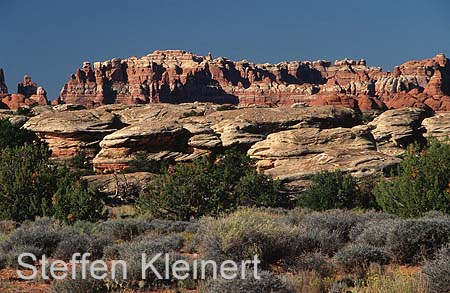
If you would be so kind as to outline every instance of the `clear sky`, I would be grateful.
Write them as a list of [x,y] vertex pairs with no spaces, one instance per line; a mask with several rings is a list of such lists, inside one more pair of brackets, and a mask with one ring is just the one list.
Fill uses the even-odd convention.
[[277,62],[287,60],[310,60],[325,59],[333,61],[347,57],[355,59],[365,58],[369,65],[381,66],[388,71],[407,60],[432,57],[437,53],[450,54],[450,0],[389,0],[369,1],[361,0],[307,1],[229,0],[225,1],[187,0],[74,0],[70,1],[52,0],[24,0],[20,1],[0,0],[1,37],[0,42],[0,65],[5,71],[9,92],[16,92],[16,84],[27,73],[48,91],[50,99],[54,99],[63,85],[83,61],[102,61],[116,57],[143,56],[157,49],[181,49],[200,54],[212,53],[214,57],[223,56],[235,60],[246,59],[256,62]]

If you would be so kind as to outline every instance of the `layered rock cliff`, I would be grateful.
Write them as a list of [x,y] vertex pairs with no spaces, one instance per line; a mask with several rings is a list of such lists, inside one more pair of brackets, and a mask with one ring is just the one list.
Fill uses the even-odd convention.
[[303,61],[283,62],[276,64],[256,64],[245,60],[236,62],[221,57],[201,56],[178,50],[168,50],[154,52],[141,58],[133,57],[93,63],[85,62],[64,86],[55,104],[68,103],[82,104],[88,107],[93,107],[108,104],[142,104],[163,102],[174,103],[201,101],[247,105],[257,104],[286,105],[301,103],[309,105],[338,105],[365,111],[390,108],[413,107],[428,107],[434,110],[450,110],[450,61],[441,53],[430,59],[407,62],[394,68],[393,72],[387,72],[378,67],[368,67],[365,60],[340,60],[333,63],[326,61]]
[[370,176],[387,172],[400,161],[399,156],[408,144],[417,141],[422,141],[430,135],[443,139],[450,134],[450,116],[445,113],[435,114],[431,111],[418,108],[406,108],[387,110],[369,123],[364,123],[355,110],[336,106],[298,107],[281,106],[270,108],[253,107],[230,110],[216,104],[204,103],[193,103],[173,104],[158,103],[147,105],[107,105],[89,109],[73,105],[46,106],[33,108],[34,117],[20,117],[28,120],[23,126],[34,131],[48,142],[54,157],[61,159],[72,157],[82,150],[93,160],[94,167],[99,173],[123,169],[135,158],[142,155],[155,160],[188,162],[205,154],[221,152],[232,147],[237,147],[245,151],[256,160],[259,170],[282,180],[296,190],[303,188],[311,175],[319,171],[340,169],[359,177]]

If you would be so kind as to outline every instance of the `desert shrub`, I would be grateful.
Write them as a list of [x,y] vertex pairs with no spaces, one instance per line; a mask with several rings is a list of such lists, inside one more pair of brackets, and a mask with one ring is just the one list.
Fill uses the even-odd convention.
[[390,250],[395,257],[399,262],[408,264],[420,261],[424,258],[432,258],[435,253],[444,245],[450,242],[450,220],[446,219],[420,218],[422,219],[411,219],[400,222],[392,229],[387,238],[386,244],[386,248]]
[[208,280],[201,291],[205,293],[214,293],[218,292],[229,293],[258,293],[262,292],[281,293],[292,293],[296,291],[292,289],[282,279],[270,272],[266,271],[259,272],[260,279],[255,278],[253,271],[248,271],[245,278],[241,278],[239,277],[234,279],[228,280],[221,278]]
[[158,235],[144,235],[135,241],[127,244],[124,248],[120,250],[120,255],[124,257],[128,254],[138,251],[142,253],[153,254],[159,253],[163,253],[176,252],[180,250],[183,244],[183,238],[177,235],[160,236]]
[[252,259],[257,254],[263,265],[267,265],[276,261],[282,258],[297,254],[305,250],[311,250],[311,247],[316,247],[316,243],[312,243],[311,239],[302,235],[302,230],[297,227],[287,225],[281,221],[277,221],[278,216],[269,213],[254,209],[242,209],[223,218],[215,219],[210,218],[202,220],[198,233],[199,241],[199,252],[207,259],[221,260],[228,259],[232,259],[238,261],[245,259]]
[[103,222],[99,224],[95,227],[93,233],[95,234],[112,236],[111,237],[116,240],[122,240],[127,241],[131,240],[140,235],[149,229],[150,229],[150,223],[144,220],[132,219],[126,219],[124,220],[112,220]]
[[373,267],[367,273],[366,278],[357,280],[353,286],[355,288],[350,292],[365,292],[369,293],[388,292],[414,293],[423,292],[428,292],[425,279],[421,273],[406,274],[398,269],[394,269],[391,273],[377,267]]
[[289,202],[288,196],[280,191],[280,186],[279,182],[261,174],[256,173],[254,165],[250,158],[236,151],[227,151],[221,158],[205,157],[196,160],[191,164],[176,164],[172,170],[167,170],[143,191],[139,199],[139,206],[142,211],[149,213],[154,217],[178,220],[189,220],[206,215],[218,215],[223,212],[230,212],[241,206],[287,206]]
[[[62,219],[70,215],[76,219],[97,220],[99,216],[94,212],[100,208],[101,203],[85,188],[76,188],[78,177],[65,168],[53,166],[49,160],[50,152],[48,146],[38,140],[34,134],[12,125],[8,122],[1,120],[0,125],[0,133],[9,136],[0,138],[0,159],[0,219],[6,219],[18,221],[31,220],[40,216],[55,216]],[[9,141],[12,137],[16,141]]]
[[8,119],[0,119],[0,150],[3,150],[5,148],[11,148],[23,146],[26,144],[30,145],[38,143],[41,143],[35,133],[29,130],[20,127],[20,126],[12,124]]
[[15,114],[17,115],[21,115],[29,117],[32,117],[33,116],[33,112],[31,108],[29,107],[20,107],[16,110]]
[[336,233],[340,234],[344,241],[348,242],[350,232],[352,228],[363,222],[366,218],[363,213],[353,212],[355,211],[335,210],[327,210],[329,211],[311,213],[305,216],[302,222],[306,227],[307,229],[316,230],[323,230],[332,233]]
[[410,146],[407,151],[404,159],[401,163],[398,169],[398,176],[381,181],[374,190],[377,201],[384,211],[406,217],[415,217],[423,215],[427,211],[434,210],[441,211],[448,214],[450,213],[450,144],[440,142],[432,138],[424,150],[422,150],[417,146]]
[[284,212],[282,217],[281,220],[282,221],[289,225],[301,225],[302,222],[306,215],[312,212],[310,209],[298,208],[297,206],[296,208],[288,210],[283,209]]
[[236,106],[232,105],[228,105],[224,104],[226,105],[221,105],[216,108],[217,111],[222,111],[235,110],[237,109]]
[[80,221],[76,221],[72,226],[73,230],[79,233],[82,233],[90,235],[94,230],[96,226],[96,224],[92,222],[81,220]]
[[[154,288],[158,286],[177,284],[178,280],[174,279],[172,271],[169,271],[169,278],[159,279],[157,277],[150,269],[146,271],[145,279],[142,278],[142,251],[130,251],[130,254],[125,255],[124,259],[127,264],[127,279],[123,279],[122,268],[120,265],[118,268],[117,276],[114,282],[118,288],[137,288],[141,289],[148,288]],[[173,268],[173,263],[180,260],[187,261],[189,264],[189,259],[177,253],[167,253],[168,257],[169,269]],[[165,272],[166,267],[165,256],[162,256],[153,263],[154,268],[159,272]],[[150,260],[157,254],[147,254],[147,259]],[[192,276],[192,272],[189,272]]]
[[137,155],[127,164],[129,165],[125,170],[125,172],[129,173],[134,172],[148,172],[158,174],[164,173],[164,172],[168,167],[170,162],[166,160],[162,160],[148,159],[147,154],[143,153],[140,153]]
[[436,211],[432,210],[432,211],[425,212],[422,217],[422,218],[437,219],[443,219],[450,220],[450,215],[448,214],[446,214],[440,211]]
[[0,270],[1,270],[7,267],[8,265],[8,261],[7,257],[5,253],[0,253]]
[[0,219],[6,219],[18,221],[22,221],[28,219],[33,219],[37,216],[42,216],[51,214],[51,195],[55,189],[56,181],[54,177],[54,173],[48,162],[49,151],[47,147],[43,145],[26,145],[21,147],[11,148],[8,147],[0,151]]
[[303,237],[309,240],[310,245],[311,243],[310,249],[305,251],[318,251],[323,254],[330,256],[332,256],[340,249],[345,246],[347,242],[347,238],[341,232],[337,231],[330,231],[322,229],[314,228],[310,228],[305,232]]
[[184,112],[182,115],[183,118],[199,116],[204,116],[204,112],[202,111],[196,111],[193,109],[188,112]]
[[[296,289],[296,292],[300,292],[317,293],[328,292],[330,293],[335,292],[330,290],[333,283],[334,279],[330,277],[326,277],[324,278],[319,275],[314,271],[304,270],[306,271],[300,271],[291,276],[285,274],[285,277],[289,283]],[[343,291],[338,291],[340,293]]]
[[358,243],[362,243],[372,245],[378,247],[385,247],[386,243],[388,237],[392,232],[400,221],[396,219],[384,219],[386,220],[375,221],[371,221],[362,225],[358,227],[354,227],[350,232],[350,236],[354,241]]
[[17,222],[9,220],[3,220],[5,221],[0,221],[0,234],[8,234],[15,230],[19,225]]
[[120,244],[114,244],[114,243],[104,247],[103,252],[103,257],[107,259],[119,259],[120,257],[120,250],[122,249],[122,245]]
[[89,253],[91,253],[91,259],[99,259],[103,257],[105,248],[111,245],[112,245],[113,241],[109,236],[102,236],[98,237],[92,237],[91,240],[89,249]]
[[367,189],[367,182],[361,183],[360,188],[358,185],[356,180],[351,175],[342,173],[339,169],[338,171],[325,171],[315,174],[311,179],[311,186],[299,197],[298,202],[299,206],[320,211],[331,209],[349,209],[357,207],[366,208],[374,207],[374,198]]
[[76,180],[72,174],[62,170],[63,175],[61,175],[57,185],[58,189],[52,198],[53,210],[54,217],[70,223],[78,220],[82,220],[94,222],[106,217],[105,212],[103,208],[104,206],[99,193],[95,190],[93,190],[88,187],[86,182]]
[[366,271],[369,267],[371,263],[376,263],[380,265],[384,265],[390,262],[391,258],[389,254],[381,248],[376,247],[369,244],[352,244],[347,247],[339,251],[334,257],[335,262],[340,266],[347,272],[362,272]]
[[86,273],[87,278],[83,279],[82,280],[81,273],[77,271],[76,279],[68,278],[62,280],[54,282],[51,288],[51,292],[56,293],[77,293],[81,292],[86,293],[95,293],[108,292],[107,288],[103,280],[97,280],[91,277],[91,274],[88,270]]
[[84,150],[79,150],[68,162],[68,166],[73,170],[79,175],[82,176],[87,175],[94,174],[93,170],[92,169],[92,163],[87,154]]
[[59,259],[68,260],[72,257],[73,254],[78,253],[82,254],[90,252],[91,242],[91,238],[84,234],[78,234],[74,233],[76,234],[71,234],[66,237],[59,242],[53,254],[53,256]]
[[196,232],[199,226],[199,224],[195,222],[177,221],[172,221],[161,219],[154,219],[149,222],[149,228],[156,231],[160,233],[180,233],[186,231],[192,232]]
[[294,273],[302,271],[313,271],[321,277],[328,277],[332,275],[334,271],[334,268],[332,263],[328,261],[327,255],[322,254],[318,252],[307,252],[293,258],[285,261],[285,265],[287,269],[294,272]]
[[450,244],[441,249],[435,256],[434,260],[426,262],[423,268],[423,271],[426,276],[427,280],[428,288],[431,293],[443,293],[450,292]]
[[70,236],[74,232],[70,229],[64,227],[56,222],[51,222],[51,225],[44,225],[38,222],[39,223],[29,226],[24,225],[11,233],[9,238],[3,244],[5,250],[12,251],[15,247],[32,246],[41,250],[41,254],[35,256],[39,257],[43,254],[49,256],[54,252],[60,241]]
[[[30,253],[36,256],[37,257],[41,256],[43,253],[43,249],[37,247],[33,245],[15,245],[8,251],[4,252],[5,257],[7,266],[10,267],[18,268],[18,259],[21,254],[26,253]],[[30,264],[34,264],[34,260],[29,257],[25,257],[21,259],[25,263]]]
[[320,251],[324,254],[332,256],[358,234],[354,230],[362,230],[360,227],[365,225],[365,223],[372,221],[376,222],[381,220],[390,218],[391,216],[382,213],[370,212],[361,213],[363,212],[343,210],[328,210],[323,212],[314,212],[306,214],[301,221],[301,223],[306,229],[306,236],[316,241],[319,245]]

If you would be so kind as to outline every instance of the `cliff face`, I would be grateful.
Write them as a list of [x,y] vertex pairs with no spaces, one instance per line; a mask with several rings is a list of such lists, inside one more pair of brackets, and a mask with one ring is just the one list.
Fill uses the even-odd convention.
[[[283,106],[277,107],[250,107],[228,110],[216,104],[206,103],[194,103],[172,104],[156,103],[147,105],[109,105],[84,110],[82,106],[65,105],[33,108],[34,117],[19,117],[26,120],[23,127],[34,131],[48,143],[54,157],[64,160],[72,157],[82,150],[93,162],[94,168],[100,172],[109,172],[127,167],[132,160],[143,155],[152,160],[172,162],[190,162],[194,159],[209,153],[219,153],[234,147],[244,150],[254,159],[259,170],[282,180],[294,189],[302,189],[311,176],[318,171],[339,169],[358,177],[371,176],[387,172],[400,161],[399,156],[404,153],[407,145],[413,142],[424,142],[430,135],[442,139],[450,135],[450,113],[436,114],[421,108],[406,108],[387,110],[368,124],[363,123],[356,111],[347,108],[332,106],[306,107],[300,108]],[[10,115],[9,119],[20,118]]]
[[406,107],[410,106],[429,107],[435,110],[450,110],[450,68],[449,61],[442,53],[430,59],[407,62],[395,68],[392,73],[383,71],[378,67],[368,67],[365,61],[342,60],[333,63],[326,61],[284,62],[276,64],[257,64],[246,61],[234,62],[224,58],[212,58],[211,55],[201,56],[179,50],[156,51],[141,58],[132,57],[124,60],[118,59],[93,63],[85,62],[64,86],[58,99],[55,104],[67,103],[80,104],[91,107],[107,104],[142,104],[164,102],[173,103],[203,101],[249,105],[253,104],[290,105],[297,103],[304,103],[310,105],[338,105],[365,110]]

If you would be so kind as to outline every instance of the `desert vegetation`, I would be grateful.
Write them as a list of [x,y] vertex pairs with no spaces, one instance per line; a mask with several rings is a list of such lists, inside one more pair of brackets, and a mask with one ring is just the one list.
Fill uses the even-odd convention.
[[[201,292],[322,292],[448,292],[448,252],[450,232],[450,218],[442,214],[429,214],[413,220],[400,218],[382,212],[338,210],[319,212],[303,209],[243,208],[229,214],[217,217],[203,217],[198,221],[184,222],[143,217],[93,223],[80,221],[71,225],[59,220],[48,218],[41,218],[19,224],[5,221],[1,222],[1,267],[17,268],[17,255],[25,251],[67,261],[74,252],[90,252],[92,258],[105,260],[124,259],[129,265],[129,276],[125,281],[119,278],[102,281],[93,280],[80,284],[79,280],[51,281],[54,292],[75,292],[81,286],[88,292],[103,292],[107,290],[135,290],[155,288],[186,291],[200,288]],[[171,262],[181,259],[192,260],[199,258],[220,261],[227,259],[242,260],[250,258],[255,254],[260,255],[262,279],[229,280],[208,278],[204,281],[189,279],[181,281],[172,279],[161,281],[150,275],[144,282],[141,278],[140,256],[143,251],[148,254],[169,253]],[[368,231],[373,231],[381,220],[390,228],[382,233],[371,233],[371,239],[367,238]],[[425,222],[428,228],[424,229]]]
[[[144,154],[132,161],[129,171],[145,171],[157,174],[155,179],[146,183],[134,205],[140,213],[132,218],[107,218],[107,208],[99,191],[88,186],[81,176],[89,166],[83,153],[64,164],[53,161],[48,146],[32,133],[1,119],[0,161],[0,273],[18,269],[17,257],[24,252],[68,262],[74,253],[90,253],[90,261],[102,259],[107,263],[120,259],[128,263],[128,278],[109,277],[104,280],[34,280],[52,292],[171,292],[423,292],[448,292],[450,288],[449,272],[450,254],[450,199],[449,184],[450,146],[431,139],[427,145],[409,147],[399,167],[386,178],[355,178],[338,170],[318,173],[311,178],[311,186],[302,194],[291,194],[284,188],[283,183],[257,171],[255,163],[241,151],[235,149],[209,155],[188,163],[163,164],[147,159]],[[253,277],[242,279],[214,278],[211,271],[203,281],[193,278],[194,271],[190,267],[188,279],[180,280],[172,278],[161,280],[151,274],[142,279],[141,253],[153,256],[159,253],[167,253],[171,264],[181,261],[212,260],[219,262],[226,260],[244,261],[258,255],[261,262],[259,269],[261,280]],[[154,266],[162,268],[163,262],[156,262]],[[32,259],[26,258],[24,262],[33,263]]]

